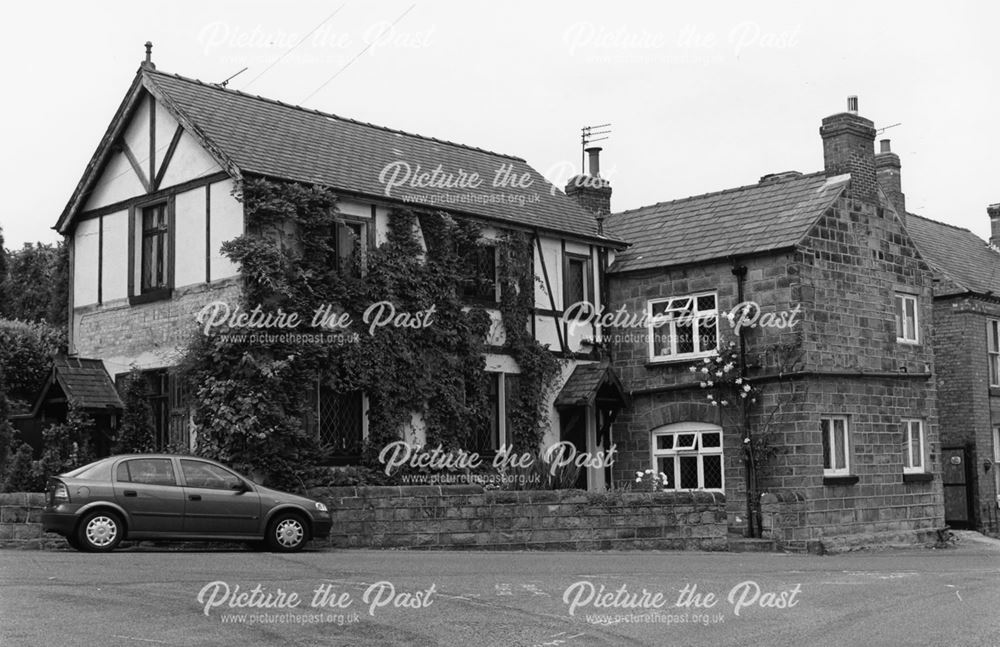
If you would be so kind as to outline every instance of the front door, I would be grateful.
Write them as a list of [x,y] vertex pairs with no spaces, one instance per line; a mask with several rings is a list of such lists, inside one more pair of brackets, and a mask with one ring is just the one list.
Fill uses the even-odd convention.
[[943,467],[942,472],[942,480],[944,493],[945,515],[945,523],[951,527],[960,528],[971,528],[970,497],[968,482],[968,463],[965,448],[961,447],[954,448],[942,448]]
[[[582,406],[565,407],[560,410],[560,441],[571,442],[576,451],[576,457],[588,451],[587,436],[587,408]],[[584,467],[580,467],[574,487],[585,490],[588,488],[588,470]]]

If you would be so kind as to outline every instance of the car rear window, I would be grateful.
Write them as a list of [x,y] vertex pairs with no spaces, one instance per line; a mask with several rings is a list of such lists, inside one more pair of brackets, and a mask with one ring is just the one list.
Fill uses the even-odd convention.
[[117,481],[122,482],[128,482],[155,485],[177,485],[171,459],[130,459],[120,463],[117,469]]
[[102,459],[63,474],[62,476],[79,479],[110,481],[111,475],[112,462],[106,459]]

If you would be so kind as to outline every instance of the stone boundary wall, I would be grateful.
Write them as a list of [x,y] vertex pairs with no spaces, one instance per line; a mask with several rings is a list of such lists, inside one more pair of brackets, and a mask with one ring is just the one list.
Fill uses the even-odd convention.
[[478,486],[325,487],[311,491],[311,495],[326,502],[335,520],[329,543],[334,547],[524,550],[686,549],[721,550],[727,549],[727,531],[724,495],[709,493],[641,493],[637,492],[591,493],[578,490],[534,491],[485,491]]
[[64,539],[54,534],[43,534],[41,526],[41,514],[47,496],[43,493],[2,493],[0,497],[0,547],[34,549],[45,548],[68,547]]

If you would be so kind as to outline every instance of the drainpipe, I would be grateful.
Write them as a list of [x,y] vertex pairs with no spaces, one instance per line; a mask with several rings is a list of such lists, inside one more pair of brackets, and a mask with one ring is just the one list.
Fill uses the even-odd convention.
[[[756,468],[753,453],[741,447],[744,455],[744,462],[746,478],[746,493],[747,537],[760,537],[761,523],[756,478]],[[747,266],[739,264],[738,259],[734,257],[732,261],[732,274],[736,277],[737,285],[737,304],[745,301],[745,281],[747,273]],[[746,355],[745,329],[741,328],[738,333],[739,361],[739,376],[745,380],[747,372]],[[750,405],[749,401],[744,399],[742,403],[741,421],[743,429],[743,440],[748,441],[751,437],[750,419],[748,409]]]

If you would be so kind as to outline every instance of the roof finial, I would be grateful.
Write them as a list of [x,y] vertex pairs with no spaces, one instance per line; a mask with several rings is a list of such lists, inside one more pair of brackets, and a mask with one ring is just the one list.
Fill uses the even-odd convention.
[[151,59],[151,53],[153,44],[150,40],[145,43],[145,59],[142,66],[154,69],[156,68]]

